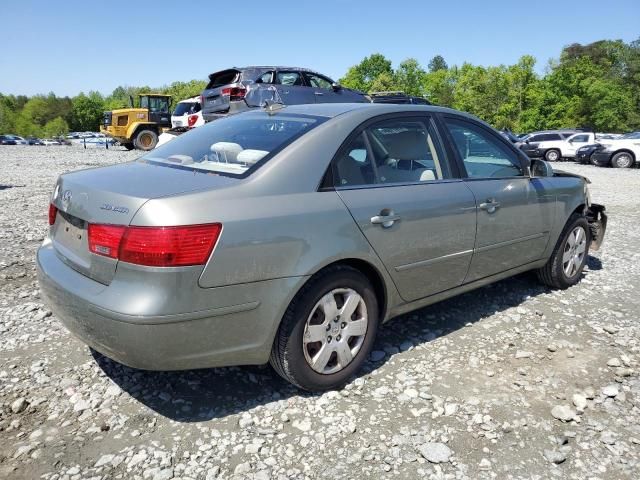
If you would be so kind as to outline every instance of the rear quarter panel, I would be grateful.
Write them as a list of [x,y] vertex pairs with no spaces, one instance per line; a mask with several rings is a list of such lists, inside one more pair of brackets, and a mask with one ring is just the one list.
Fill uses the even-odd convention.
[[173,218],[171,223],[188,224],[219,222],[223,223],[223,230],[212,256],[206,265],[199,279],[199,286],[209,288],[281,278],[311,275],[330,263],[343,259],[356,259],[365,260],[376,268],[389,288],[391,282],[383,265],[364,237],[335,191],[299,193],[250,197],[245,197],[238,191],[233,197],[223,198],[210,191],[148,201],[138,212],[132,223],[139,225],[151,225],[167,222],[167,212],[180,212],[178,217]]

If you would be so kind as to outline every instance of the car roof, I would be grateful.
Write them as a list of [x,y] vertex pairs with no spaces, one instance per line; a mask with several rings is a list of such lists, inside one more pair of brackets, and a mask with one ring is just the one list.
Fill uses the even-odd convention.
[[407,104],[359,103],[321,103],[319,104],[311,104],[293,105],[285,106],[276,112],[311,115],[332,118],[350,112],[365,110],[369,110],[372,116],[388,113],[419,112],[446,113],[453,113],[477,120],[477,117],[464,112],[459,111],[448,108],[429,105]]

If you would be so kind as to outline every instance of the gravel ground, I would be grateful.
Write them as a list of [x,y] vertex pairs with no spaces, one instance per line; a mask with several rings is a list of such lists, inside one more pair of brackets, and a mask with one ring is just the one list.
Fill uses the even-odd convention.
[[638,287],[640,283],[640,171],[562,164],[558,167],[590,177],[593,200],[606,205],[611,219],[603,250],[591,255],[583,282],[566,291],[554,292],[540,286],[531,274],[522,275],[393,320],[381,329],[375,348],[361,375],[341,391],[315,395],[300,392],[283,381],[268,367],[228,368],[182,372],[144,372],[125,367],[89,350],[63,328],[41,299],[35,275],[34,255],[46,232],[48,197],[58,173],[133,159],[137,153],[117,150],[85,150],[75,147],[9,147],[0,147],[0,479],[212,479],[419,478],[636,479],[640,477],[640,336]]

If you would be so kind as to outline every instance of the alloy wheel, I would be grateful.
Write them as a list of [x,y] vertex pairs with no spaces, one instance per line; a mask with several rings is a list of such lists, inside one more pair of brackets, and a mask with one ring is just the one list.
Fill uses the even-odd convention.
[[586,252],[586,242],[587,244],[586,232],[582,226],[577,226],[571,232],[568,237],[564,247],[562,260],[564,273],[569,278],[573,277],[578,271],[581,265]]
[[618,156],[616,161],[619,166],[623,168],[627,168],[631,166],[632,162],[632,160],[631,156],[627,154],[623,154],[623,155]]
[[368,326],[368,318],[366,304],[361,295],[353,289],[347,288],[338,288],[327,293],[315,304],[306,322],[303,337],[303,350],[305,359],[310,367],[315,371],[322,374],[331,374],[340,371],[351,363],[360,350],[364,341]]

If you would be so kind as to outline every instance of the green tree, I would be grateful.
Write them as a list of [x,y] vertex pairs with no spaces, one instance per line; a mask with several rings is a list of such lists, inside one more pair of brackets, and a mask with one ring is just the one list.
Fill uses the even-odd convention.
[[359,64],[354,66],[349,69],[344,77],[340,79],[340,83],[347,87],[362,91],[367,93],[372,91],[372,84],[381,74],[386,73],[393,76],[393,71],[391,61],[378,52],[363,59]]
[[105,103],[102,95],[97,92],[89,92],[88,96],[81,92],[78,96],[73,99],[72,116],[72,121],[71,126],[74,131],[97,131],[105,109]]
[[400,90],[409,95],[421,96],[424,94],[423,89],[423,79],[426,73],[415,58],[410,58],[401,62],[395,73],[396,84],[397,84]]
[[69,132],[68,124],[66,122],[62,117],[56,117],[55,119],[51,120],[46,124],[42,130],[45,136],[50,137],[57,137],[65,135]]
[[444,58],[440,55],[435,55],[430,61],[428,65],[428,71],[431,73],[436,72],[442,70],[447,70],[448,66]]

